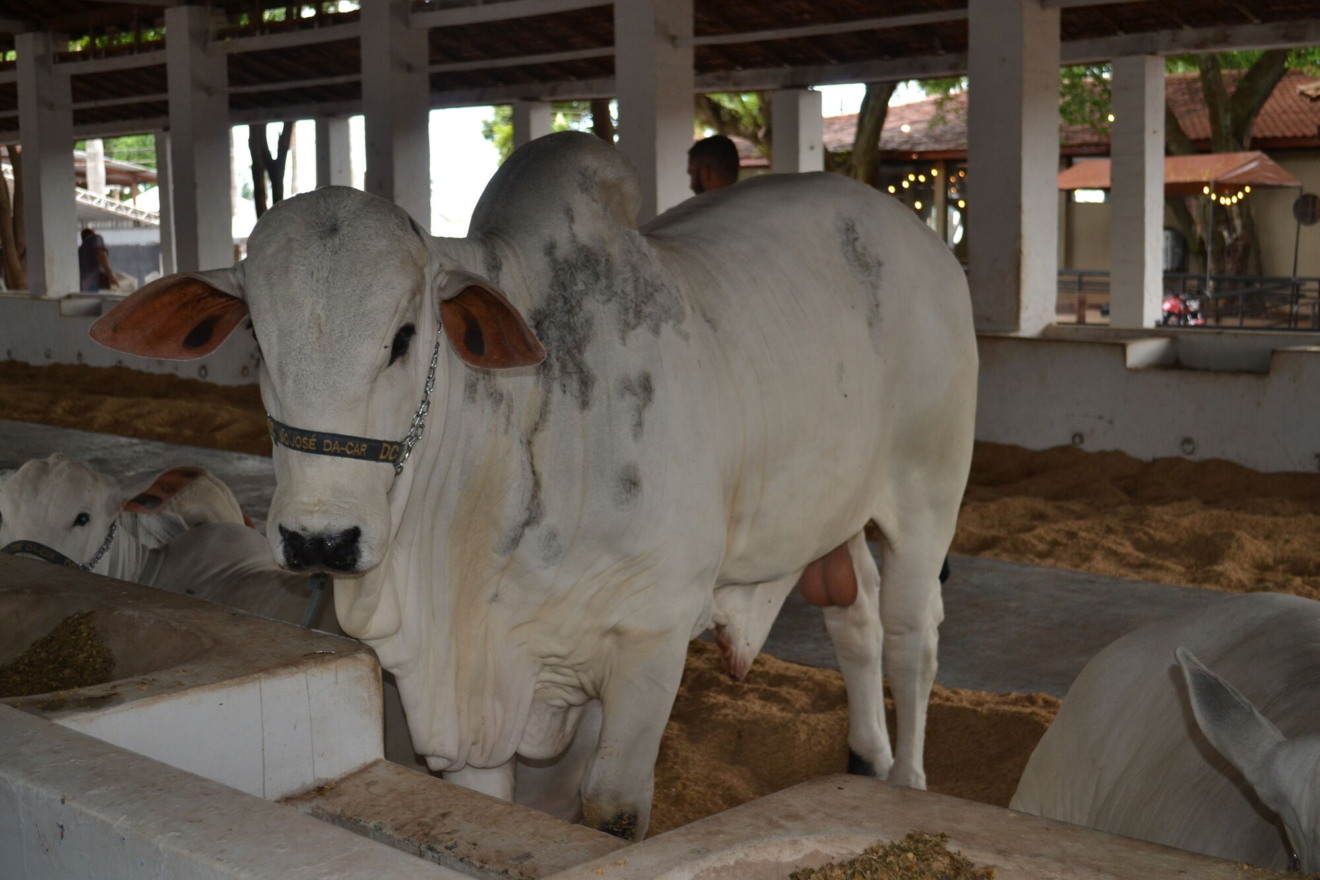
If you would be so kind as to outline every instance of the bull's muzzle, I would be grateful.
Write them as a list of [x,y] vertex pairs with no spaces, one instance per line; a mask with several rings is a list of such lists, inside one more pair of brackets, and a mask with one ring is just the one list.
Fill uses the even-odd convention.
[[361,555],[360,545],[361,529],[356,526],[337,532],[307,533],[291,530],[280,524],[279,529],[285,568],[294,571],[307,572],[354,573],[358,571]]

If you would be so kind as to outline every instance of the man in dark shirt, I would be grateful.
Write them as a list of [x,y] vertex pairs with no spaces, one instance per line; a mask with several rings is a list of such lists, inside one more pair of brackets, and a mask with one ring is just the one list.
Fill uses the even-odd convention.
[[82,240],[78,250],[80,278],[80,291],[93,292],[104,289],[108,289],[114,284],[114,274],[108,260],[108,251],[102,237],[89,227],[81,231]]

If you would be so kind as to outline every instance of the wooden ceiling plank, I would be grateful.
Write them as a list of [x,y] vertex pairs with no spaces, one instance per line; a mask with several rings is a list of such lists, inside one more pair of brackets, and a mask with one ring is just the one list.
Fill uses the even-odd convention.
[[1211,51],[1255,50],[1312,46],[1320,44],[1320,19],[1313,19],[1255,25],[1241,25],[1183,29],[1176,31],[1162,31],[1066,42],[1061,45],[1061,60],[1066,65],[1106,61],[1112,58],[1143,54],[1170,55]]
[[615,52],[613,47],[599,48],[514,57],[486,59],[475,61],[432,64],[428,68],[428,73],[446,73],[525,66],[535,64],[557,63],[614,56]]
[[827,23],[823,24],[728,34],[709,35],[674,40],[676,47],[682,48],[782,40],[826,35],[901,28],[965,20],[968,15],[966,8],[935,12]]
[[212,45],[221,51],[230,54],[287,49],[293,47],[359,39],[361,34],[361,22],[347,22],[303,30],[238,37],[223,40],[213,41]]
[[410,12],[408,25],[413,28],[427,28],[446,27],[485,23],[560,13],[613,4],[613,0],[509,0],[500,3],[453,7],[442,9]]

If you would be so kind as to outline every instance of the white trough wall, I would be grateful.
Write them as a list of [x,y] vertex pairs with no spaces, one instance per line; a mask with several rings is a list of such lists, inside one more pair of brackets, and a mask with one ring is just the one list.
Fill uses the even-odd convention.
[[1168,457],[1229,460],[1259,471],[1315,471],[1320,464],[1320,347],[1305,344],[1316,341],[1313,336],[1226,334],[1214,342],[1215,331],[1192,330],[1174,334],[1103,339],[1097,333],[1035,338],[984,335],[979,338],[981,365],[976,439],[1037,449],[1073,444],[1090,451],[1119,450],[1142,460]]
[[111,350],[90,339],[88,331],[94,321],[120,300],[92,295],[71,296],[58,300],[32,298],[24,294],[2,294],[0,298],[0,358],[40,366],[48,364],[85,364],[98,367],[123,366],[146,372],[174,374],[183,378],[200,379],[221,385],[251,384],[257,381],[258,349],[251,332],[236,331],[211,355],[192,361],[171,361],[141,358]]
[[5,705],[0,705],[0,877],[28,880],[258,880],[456,880],[465,876],[297,812],[64,728]]

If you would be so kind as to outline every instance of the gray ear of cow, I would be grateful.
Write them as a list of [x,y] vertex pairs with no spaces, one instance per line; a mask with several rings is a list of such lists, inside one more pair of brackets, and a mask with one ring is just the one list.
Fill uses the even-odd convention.
[[1189,698],[1197,724],[1213,747],[1239,770],[1265,803],[1277,810],[1279,806],[1272,777],[1269,771],[1269,755],[1286,740],[1276,726],[1261,714],[1247,698],[1226,681],[1207,668],[1185,648],[1179,647],[1175,652],[1187,684]]
[[199,358],[215,350],[247,315],[247,307],[242,298],[241,265],[229,269],[175,274],[158,279],[141,288],[96,321],[89,331],[92,339],[112,349],[145,357],[180,360]]

